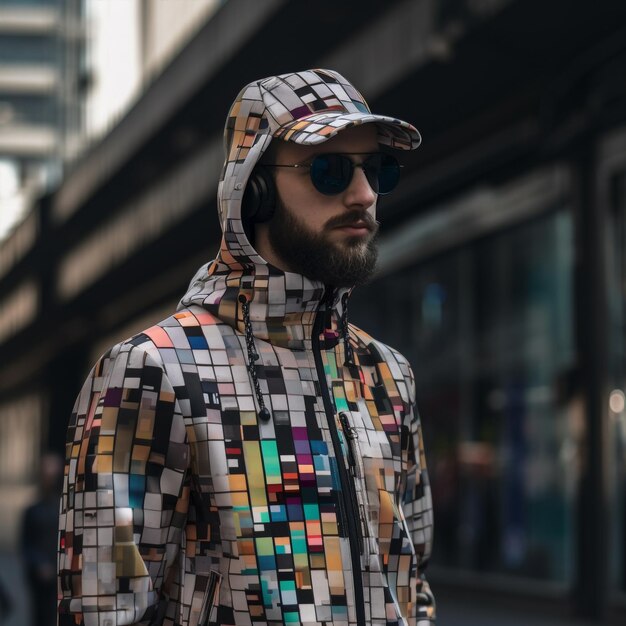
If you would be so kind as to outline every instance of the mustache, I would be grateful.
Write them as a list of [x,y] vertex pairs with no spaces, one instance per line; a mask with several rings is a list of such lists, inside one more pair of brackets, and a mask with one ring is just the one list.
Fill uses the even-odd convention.
[[373,218],[370,213],[357,210],[351,210],[329,219],[326,223],[324,229],[332,229],[347,226],[352,226],[356,224],[363,224],[372,232],[376,232],[379,226],[379,222]]

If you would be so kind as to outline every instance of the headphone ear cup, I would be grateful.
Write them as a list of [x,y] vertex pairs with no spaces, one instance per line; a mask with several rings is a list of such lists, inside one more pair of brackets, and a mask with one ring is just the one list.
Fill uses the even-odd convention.
[[258,165],[254,170],[247,184],[242,203],[242,219],[251,223],[262,223],[270,220],[274,214],[276,198],[276,192],[274,180],[271,172],[268,168]]

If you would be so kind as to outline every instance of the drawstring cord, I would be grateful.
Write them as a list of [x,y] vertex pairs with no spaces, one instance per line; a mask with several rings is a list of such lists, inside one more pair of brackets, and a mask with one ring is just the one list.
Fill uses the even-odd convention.
[[257,373],[256,362],[260,358],[255,346],[250,317],[250,301],[243,295],[239,295],[239,301],[242,306],[245,333],[245,338],[248,356],[248,362],[247,369],[252,379],[258,403],[260,408],[259,415],[260,419],[266,422],[271,419],[271,414],[265,404],[258,379]]
[[348,303],[349,293],[345,292],[342,298],[341,332],[344,344],[345,358],[344,366],[350,367],[354,366],[353,357],[353,350],[349,338],[348,311]]
[[[256,363],[260,358],[256,349],[250,316],[250,300],[243,294],[238,297],[242,307],[244,326],[244,334],[246,343],[248,359],[247,369],[251,377],[260,410],[259,414],[260,420],[268,422],[271,418],[271,414],[265,403],[258,379],[257,368]],[[354,367],[353,354],[353,350],[349,338],[348,309],[347,305],[349,293],[345,293],[342,298],[342,313],[340,321],[341,327],[341,335],[344,345],[345,359],[344,366],[350,367]]]

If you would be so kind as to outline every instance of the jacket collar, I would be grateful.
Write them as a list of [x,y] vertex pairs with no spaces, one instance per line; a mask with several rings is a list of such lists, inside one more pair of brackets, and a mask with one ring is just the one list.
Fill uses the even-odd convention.
[[278,346],[298,350],[310,349],[316,315],[320,311],[328,311],[324,327],[340,332],[338,326],[350,290],[327,287],[321,282],[311,280],[299,274],[285,272],[267,263],[241,264],[234,259],[224,239],[221,248],[215,260],[202,266],[191,281],[189,289],[180,302],[178,310],[195,305],[200,306],[222,321],[241,333],[245,332],[242,303],[242,298],[250,302],[250,319],[254,337]]

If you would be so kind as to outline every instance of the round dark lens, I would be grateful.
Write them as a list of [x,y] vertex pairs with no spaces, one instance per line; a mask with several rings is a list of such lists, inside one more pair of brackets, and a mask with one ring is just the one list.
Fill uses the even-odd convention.
[[369,156],[365,159],[362,165],[363,170],[369,184],[372,189],[376,194],[380,194],[380,181],[379,181],[381,165],[381,160],[382,154],[377,153]]
[[382,153],[376,156],[380,156],[378,176],[378,193],[382,195],[388,194],[396,187],[399,180],[400,170],[399,162],[394,156]]
[[343,192],[349,185],[352,175],[352,164],[349,158],[343,155],[337,154],[328,154],[326,155],[318,155],[312,160],[310,168],[310,174],[312,182],[316,189],[321,193],[327,195],[334,195]]

